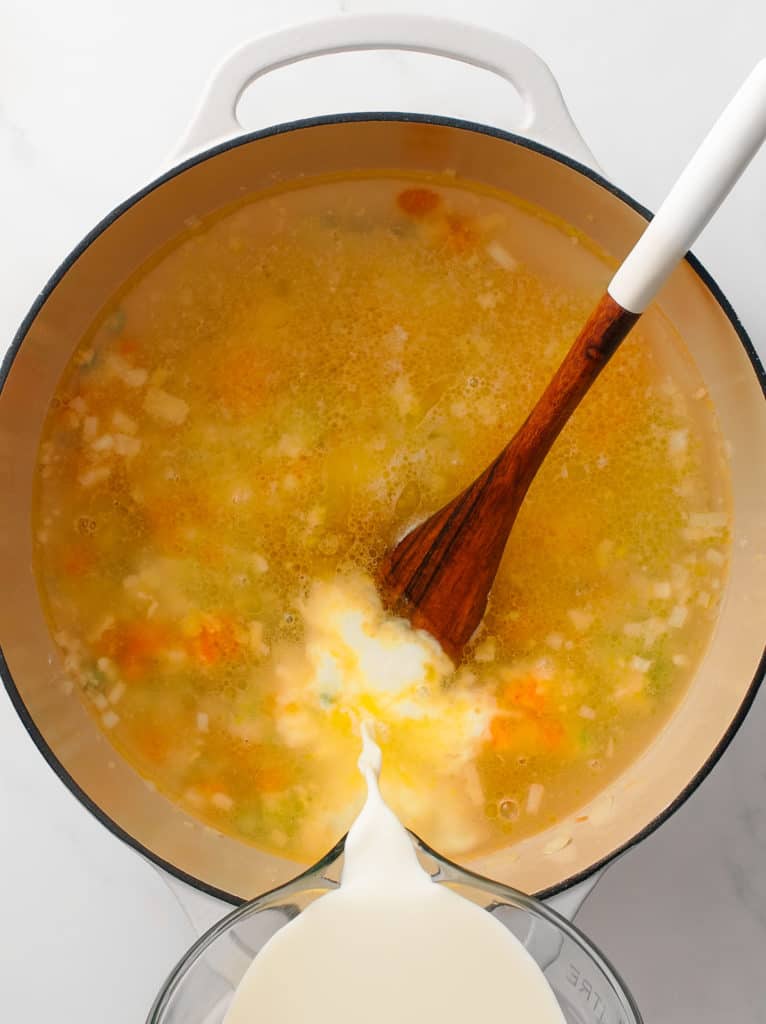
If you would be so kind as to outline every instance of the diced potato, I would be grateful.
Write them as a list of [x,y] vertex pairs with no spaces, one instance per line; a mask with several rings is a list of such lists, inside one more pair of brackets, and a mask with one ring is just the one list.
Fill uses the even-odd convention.
[[589,611],[582,609],[570,609],[567,614],[575,629],[579,632],[585,632],[590,628],[594,620],[594,615]]
[[108,479],[111,474],[111,466],[107,465],[93,466],[85,470],[79,475],[78,480],[82,487],[86,488],[90,488]]
[[526,813],[533,815],[538,813],[542,804],[545,788],[542,784],[534,783],[528,789],[526,804]]
[[137,433],[138,427],[137,421],[120,410],[116,409],[112,416],[112,424],[116,430],[123,434],[128,434],[133,435]]
[[172,395],[160,388],[152,387],[147,390],[143,403],[144,410],[153,418],[159,421],[179,425],[185,421],[189,412],[188,403],[182,399]]
[[113,447],[116,454],[123,457],[131,458],[138,454],[141,449],[142,445],[141,439],[128,434],[118,433],[113,436]]
[[148,371],[143,368],[133,366],[121,356],[115,353],[110,353],[106,359],[106,366],[111,375],[117,378],[128,387],[132,389],[137,389],[143,387],[148,378]]

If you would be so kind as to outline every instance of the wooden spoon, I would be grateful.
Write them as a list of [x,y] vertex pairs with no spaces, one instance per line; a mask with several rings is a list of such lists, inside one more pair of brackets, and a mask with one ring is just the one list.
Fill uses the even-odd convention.
[[611,281],[550,383],[514,437],[485,471],[457,497],[407,534],[383,559],[378,583],[386,606],[434,636],[456,662],[481,621],[511,528],[529,487],[557,436],[614,352],[736,182],[766,137],[766,62],[759,62],[714,126]]

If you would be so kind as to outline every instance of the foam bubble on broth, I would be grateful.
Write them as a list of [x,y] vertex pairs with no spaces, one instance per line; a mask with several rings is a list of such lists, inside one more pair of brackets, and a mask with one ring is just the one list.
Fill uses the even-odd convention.
[[[34,521],[36,574],[67,672],[118,750],[163,792],[215,827],[302,861],[314,860],[348,827],[361,802],[350,704],[315,701],[308,647],[328,641],[319,627],[328,587],[349,588],[368,622],[381,623],[369,585],[384,550],[417,521],[449,500],[492,459],[527,413],[606,284],[611,268],[584,238],[519,203],[451,181],[415,182],[384,175],[318,183],[246,202],[196,226],[132,278],[81,343],[56,392],[40,448]],[[709,638],[725,582],[728,553],[728,481],[711,403],[680,338],[658,310],[651,310],[617,354],[551,451],[520,510],[480,634],[455,675],[437,672],[429,691],[444,715],[402,715],[387,727],[385,790],[397,814],[429,843],[456,857],[480,854],[546,827],[590,799],[644,749],[677,705]],[[425,210],[400,203],[402,192],[421,189],[437,197]],[[483,724],[465,732],[461,714]]]

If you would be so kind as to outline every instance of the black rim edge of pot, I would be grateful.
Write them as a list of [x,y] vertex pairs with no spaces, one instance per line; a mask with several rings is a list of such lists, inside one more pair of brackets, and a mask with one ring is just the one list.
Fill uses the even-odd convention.
[[[229,150],[257,140],[298,130],[329,124],[372,121],[434,124],[489,136],[521,146],[566,166],[589,178],[649,221],[653,215],[648,209],[596,171],[563,153],[513,133],[476,122],[442,116],[386,111],[382,112],[357,112],[300,119],[228,139],[186,159],[155,179],[114,208],[84,237],[52,274],[20,325],[0,365],[0,396],[4,388],[17,354],[33,322],[49,297],[68,271],[91,244],[123,214],[150,193],[188,169]],[[133,837],[103,811],[79,785],[60,762],[38,729],[17,688],[0,645],[0,674],[9,697],[26,730],[53,771],[87,810],[112,833],[147,859],[190,886],[231,904],[241,905],[244,899],[204,882],[167,861]],[[766,671],[766,644],[758,667],[745,695],[727,729],[704,763],[672,802],[659,814],[629,840],[587,868],[534,895],[540,900],[555,896],[585,880],[651,835],[689,799],[716,765],[741,726],[753,703]],[[734,310],[711,275],[691,252],[684,258],[708,289],[730,322],[749,359],[766,401],[766,371],[748,335]]]

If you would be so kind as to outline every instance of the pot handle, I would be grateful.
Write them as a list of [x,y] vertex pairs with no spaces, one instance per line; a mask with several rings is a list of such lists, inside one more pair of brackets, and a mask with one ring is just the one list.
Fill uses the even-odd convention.
[[563,917],[573,923],[583,905],[605,873],[606,868],[601,868],[588,878],[558,894],[548,898],[544,902]]
[[205,893],[178,879],[162,868],[148,861],[172,894],[183,911],[196,936],[201,937],[215,924],[234,909],[232,905]]
[[250,41],[228,57],[213,76],[179,151],[184,157],[244,132],[235,109],[246,86],[269,72],[307,58],[350,51],[402,49],[446,57],[493,72],[513,85],[521,96],[524,110],[518,132],[594,168],[597,163],[573,122],[555,78],[543,60],[525,45],[493,30],[438,17],[397,14],[350,14],[309,22]]

